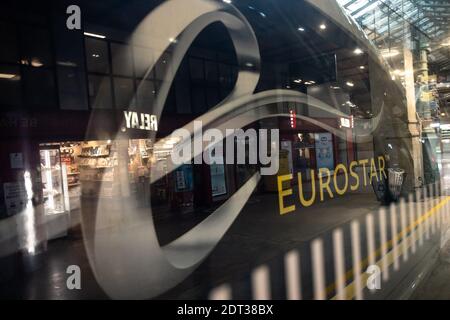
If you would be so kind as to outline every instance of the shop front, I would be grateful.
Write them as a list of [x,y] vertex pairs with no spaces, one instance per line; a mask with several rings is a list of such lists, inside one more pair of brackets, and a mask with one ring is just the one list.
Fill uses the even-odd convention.
[[354,154],[355,150],[353,140],[353,132],[350,118],[345,121],[345,126],[343,126],[340,119],[320,119],[320,122],[325,123],[332,128],[341,131],[341,136],[337,136],[307,121],[297,119],[294,124],[289,119],[279,118],[281,144],[280,142],[281,149],[286,150],[289,168],[289,173],[294,174],[295,180],[300,172],[303,181],[311,181],[311,172],[318,173],[320,169],[328,169],[332,174],[338,163],[347,166],[356,158]]

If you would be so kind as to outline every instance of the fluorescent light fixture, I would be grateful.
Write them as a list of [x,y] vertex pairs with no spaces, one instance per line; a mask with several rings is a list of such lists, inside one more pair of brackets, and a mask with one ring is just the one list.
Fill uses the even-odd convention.
[[87,32],[84,32],[85,37],[86,36],[98,38],[103,39],[107,38],[106,37],[106,36],[98,34],[91,33]]
[[322,24],[318,27],[322,30],[326,30],[327,28],[326,24]]
[[14,74],[10,74],[0,73],[0,79],[13,79],[13,78],[17,76]]
[[433,128],[439,128],[440,127],[440,123],[431,123],[430,127]]
[[266,18],[266,14],[263,12],[259,12],[260,15],[264,18]]
[[223,0],[224,3],[230,4],[233,2],[230,0]]
[[381,55],[385,58],[389,58],[394,57],[399,55],[401,53],[398,50],[394,49],[392,50],[383,50],[381,53]]
[[303,82],[302,81],[301,79],[297,79],[292,82],[299,84]]
[[349,81],[345,83],[347,84],[346,85],[350,87],[354,87],[354,83]]
[[334,90],[337,90],[342,89],[340,87],[336,86],[330,86],[330,88]]
[[364,53],[364,51],[362,49],[358,48],[357,47],[354,51],[354,52],[356,55],[360,55]]
[[300,27],[299,26],[298,31],[303,32],[306,30],[302,27]]
[[393,71],[393,75],[394,74],[398,76],[402,76],[406,73],[404,71],[397,69]]
[[445,124],[443,125],[442,125],[439,127],[443,130],[450,130],[450,124]]

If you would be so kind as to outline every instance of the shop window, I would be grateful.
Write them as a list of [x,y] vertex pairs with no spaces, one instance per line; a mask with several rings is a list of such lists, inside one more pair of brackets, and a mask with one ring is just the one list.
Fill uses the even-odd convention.
[[112,94],[110,78],[103,76],[89,75],[89,94],[90,104],[92,108],[97,109],[108,109],[112,108]]
[[25,90],[26,104],[32,108],[36,107],[53,108],[56,106],[56,92],[54,74],[52,70],[48,70],[39,68],[28,68],[28,67],[24,69],[23,74],[25,86]]
[[0,65],[0,73],[2,77],[0,79],[0,103],[2,107],[7,106],[13,106],[13,107],[21,105],[21,78],[20,71],[19,67]]
[[59,98],[60,108],[64,110],[87,110],[88,108],[86,78],[85,72],[78,71],[80,70],[76,68],[57,67],[58,78]]
[[107,42],[100,40],[90,38],[86,38],[86,60],[88,71],[92,72],[105,74],[110,72],[109,59],[108,46]]
[[34,67],[47,67],[53,65],[52,53],[51,52],[50,34],[48,30],[34,27],[30,27],[22,27],[21,31],[22,47],[22,63]]
[[134,85],[132,79],[120,78],[114,78],[114,84],[115,104],[117,109],[128,109],[128,107],[132,106],[132,102],[134,91]]
[[[153,50],[149,48],[139,47],[134,47],[133,49],[135,76],[139,78],[143,78],[146,74],[149,68],[154,62],[154,57]],[[149,74],[148,73],[147,78],[154,78],[154,67]]]
[[120,44],[112,43],[111,45],[112,63],[112,67],[114,75],[129,76],[129,77],[133,76],[133,65],[131,49],[129,46]]
[[0,41],[2,45],[2,50],[0,50],[0,62],[17,63],[19,59],[18,54],[18,48],[16,39],[17,39],[15,26],[11,24],[0,23]]

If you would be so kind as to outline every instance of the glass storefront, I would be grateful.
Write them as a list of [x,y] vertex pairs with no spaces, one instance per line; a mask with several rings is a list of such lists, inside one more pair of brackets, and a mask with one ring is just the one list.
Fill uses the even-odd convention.
[[[319,299],[346,298],[403,298],[425,267],[421,264],[447,244],[447,174],[450,137],[448,67],[445,52],[447,37],[439,33],[439,44],[426,36],[419,22],[391,20],[392,10],[400,10],[397,2],[330,0],[240,1],[202,0],[58,1],[45,1],[28,6],[10,1],[0,4],[0,149],[0,297],[43,298],[53,289],[43,288],[42,295],[31,296],[33,281],[14,282],[22,273],[51,278],[54,271],[63,274],[68,264],[79,266],[90,279],[89,291],[67,291],[63,280],[56,279],[62,297],[164,299],[286,299],[290,298]],[[381,267],[384,282],[381,290],[360,286],[370,266]]]

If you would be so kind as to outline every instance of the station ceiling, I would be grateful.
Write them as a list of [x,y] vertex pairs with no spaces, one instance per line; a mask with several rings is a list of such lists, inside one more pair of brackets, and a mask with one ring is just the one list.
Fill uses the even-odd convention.
[[442,70],[450,68],[450,0],[337,0],[342,7],[353,17],[364,30],[369,38],[379,49],[389,49],[398,45],[409,39],[410,35],[421,46],[429,46],[430,50],[430,61],[436,67]]

